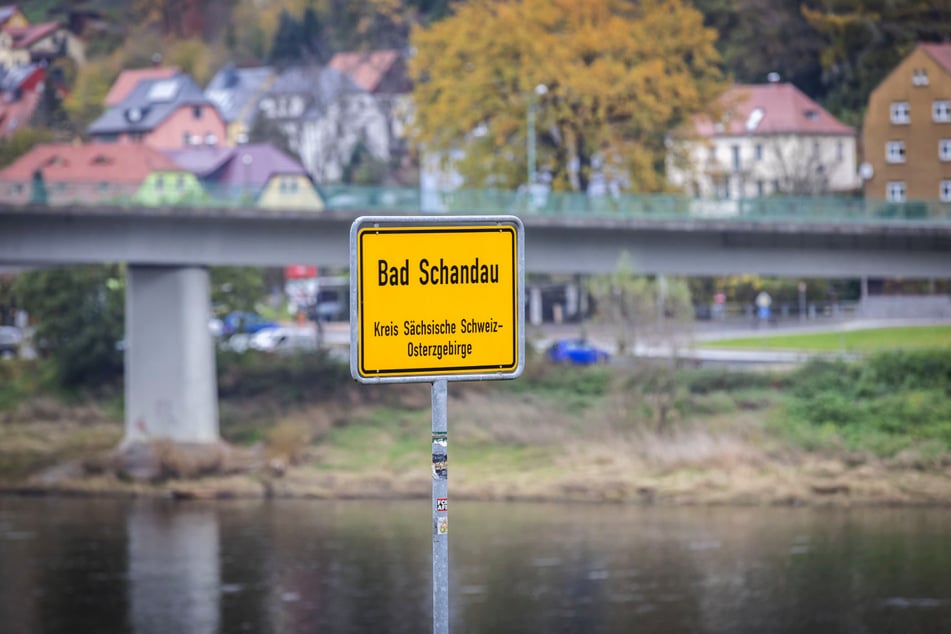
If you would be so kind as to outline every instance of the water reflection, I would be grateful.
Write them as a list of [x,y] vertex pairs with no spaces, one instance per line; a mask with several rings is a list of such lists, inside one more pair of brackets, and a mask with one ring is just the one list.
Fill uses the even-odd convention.
[[[608,506],[455,503],[450,541],[450,603],[452,632],[667,632],[944,632],[951,623],[951,513],[945,510],[889,509],[842,510],[699,508],[651,508]],[[230,633],[365,632],[423,632],[431,630],[431,549],[429,500],[404,502],[233,501],[218,503],[13,498],[0,498],[0,629],[4,632]]]
[[219,530],[217,513],[214,508],[175,507],[168,504],[140,504],[130,508],[127,517],[128,543],[128,572],[132,630],[137,634],[164,634],[171,632],[186,634],[213,634],[218,632],[221,583],[219,560]]

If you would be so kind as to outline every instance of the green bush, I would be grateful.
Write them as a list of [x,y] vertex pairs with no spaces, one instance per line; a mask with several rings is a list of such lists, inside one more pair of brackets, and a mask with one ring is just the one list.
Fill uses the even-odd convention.
[[777,385],[779,381],[777,377],[771,374],[759,372],[735,371],[710,368],[690,369],[679,371],[678,380],[691,394],[709,394],[714,392],[743,390],[753,388],[766,388]]
[[347,365],[331,358],[323,351],[287,356],[280,356],[252,351],[241,353],[220,352],[217,358],[219,398],[268,398],[280,403],[299,403],[322,397],[343,386],[353,383]]
[[790,375],[790,398],[787,410],[791,420],[817,427],[835,430],[848,447],[889,455],[920,444],[951,451],[951,352],[938,350],[882,352],[861,361],[850,363],[842,361],[813,361]]

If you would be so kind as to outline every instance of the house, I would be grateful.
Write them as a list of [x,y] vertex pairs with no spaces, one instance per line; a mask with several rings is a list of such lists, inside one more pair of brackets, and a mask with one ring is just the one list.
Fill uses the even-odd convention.
[[31,63],[10,68],[0,67],[0,138],[8,138],[18,129],[28,124],[39,104],[45,87],[46,69],[39,65]]
[[401,50],[385,50],[336,53],[330,61],[329,67],[338,70],[346,75],[358,85],[375,97],[379,108],[386,116],[389,136],[390,154],[393,164],[405,158],[408,152],[407,134],[412,115],[412,82],[409,77],[406,65],[406,56]]
[[212,201],[224,204],[244,204],[262,207],[310,210],[316,211],[324,208],[323,200],[306,171],[300,164],[270,144],[245,144],[233,147],[194,147],[167,151],[165,155],[181,169],[195,175]]
[[277,76],[273,68],[269,67],[238,68],[230,63],[216,73],[205,89],[205,96],[217,106],[228,126],[228,139],[230,144],[248,143],[252,124],[256,113],[257,103],[266,90],[270,88]]
[[852,192],[858,189],[856,135],[855,129],[842,123],[790,83],[775,81],[761,85],[735,85],[721,97],[717,110],[721,113],[715,118],[704,116],[696,117],[688,129],[679,131],[669,137],[667,164],[668,181],[674,186],[695,196],[733,200],[777,194],[810,195]]
[[951,203],[951,43],[939,44],[920,44],[891,71],[870,93],[862,134],[865,162],[862,168],[866,198],[901,202],[908,200],[938,200]]
[[145,144],[160,150],[175,149],[196,145],[219,145],[227,142],[227,130],[225,122],[215,105],[205,97],[202,91],[189,76],[180,73],[167,78],[140,80],[129,94],[90,125],[87,131],[94,140],[101,143],[118,143]]
[[32,25],[17,5],[0,6],[0,66],[8,68],[33,62],[49,61],[61,56],[68,56],[79,64],[85,63],[85,51],[84,42],[73,33],[55,21]]
[[36,146],[0,172],[0,200],[10,203],[42,202],[52,204],[107,202],[121,202],[127,200],[138,191],[149,174],[158,170],[178,171],[177,165],[159,151],[142,144],[113,144],[91,143],[87,144],[45,144]]
[[133,203],[150,206],[187,205],[193,206],[212,203],[211,198],[205,190],[196,175],[177,167],[158,169],[148,174],[140,187],[132,197]]
[[358,150],[365,150],[375,161],[388,162],[391,156],[391,136],[387,114],[377,99],[343,73],[331,67],[312,67],[291,67],[282,72],[274,83],[258,102],[257,115],[283,131],[292,150],[297,153],[308,173],[319,183],[339,182]]

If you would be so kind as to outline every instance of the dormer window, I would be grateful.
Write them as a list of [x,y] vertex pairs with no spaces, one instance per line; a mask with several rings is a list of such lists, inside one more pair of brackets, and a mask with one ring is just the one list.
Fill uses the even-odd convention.
[[97,155],[92,159],[91,163],[98,166],[105,165],[109,165],[114,162],[111,158],[104,155]]
[[745,125],[746,130],[750,132],[754,131],[758,127],[764,116],[764,110],[761,108],[756,108],[750,112]]
[[139,107],[132,107],[126,110],[126,119],[131,123],[138,123],[144,118],[144,114],[143,110]]
[[892,102],[890,106],[890,119],[891,123],[900,125],[909,124],[910,122],[910,107],[908,101],[901,101],[897,102]]
[[818,120],[820,115],[818,111],[813,109],[809,109],[804,111],[804,115],[806,119],[810,121],[814,121]]

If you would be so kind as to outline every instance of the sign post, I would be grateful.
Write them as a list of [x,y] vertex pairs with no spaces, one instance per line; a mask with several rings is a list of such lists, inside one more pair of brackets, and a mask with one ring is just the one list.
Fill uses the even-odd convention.
[[384,216],[356,218],[350,232],[350,365],[353,378],[365,384],[423,382],[432,383],[432,462],[433,632],[447,634],[449,630],[448,587],[448,465],[447,381],[518,378],[524,368],[524,236],[522,223],[516,216]]

